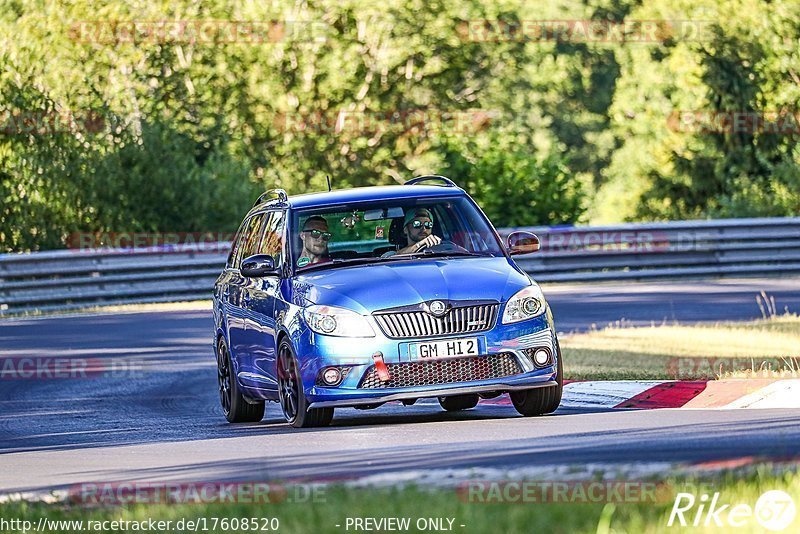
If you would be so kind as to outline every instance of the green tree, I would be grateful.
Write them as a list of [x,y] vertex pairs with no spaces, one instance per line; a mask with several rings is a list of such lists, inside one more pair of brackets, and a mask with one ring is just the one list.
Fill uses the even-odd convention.
[[445,146],[445,163],[446,173],[454,178],[479,204],[497,227],[509,227],[577,223],[585,212],[586,197],[584,188],[556,153],[534,157],[525,146],[514,142],[512,137],[494,132],[485,142],[484,146],[467,146],[457,143]]

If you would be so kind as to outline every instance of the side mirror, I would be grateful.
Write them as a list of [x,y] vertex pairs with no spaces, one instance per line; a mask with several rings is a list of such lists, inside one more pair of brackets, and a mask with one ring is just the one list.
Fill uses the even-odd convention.
[[540,240],[535,234],[523,231],[516,231],[508,235],[507,240],[507,245],[510,255],[519,255],[532,253],[540,250]]
[[274,260],[272,256],[264,254],[257,254],[244,259],[241,264],[240,273],[245,277],[260,277],[279,274],[278,270],[275,266]]

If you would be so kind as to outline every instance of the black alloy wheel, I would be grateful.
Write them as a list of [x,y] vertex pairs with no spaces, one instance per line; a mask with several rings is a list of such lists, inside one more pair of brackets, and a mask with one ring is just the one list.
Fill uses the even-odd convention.
[[242,395],[237,382],[233,375],[230,354],[224,340],[220,338],[217,345],[217,369],[218,387],[221,407],[226,418],[230,423],[251,422],[258,422],[262,420],[265,409],[265,401],[255,401],[247,399]]
[[283,339],[279,346],[277,368],[279,398],[281,409],[288,423],[294,427],[301,428],[324,426],[329,425],[333,418],[334,408],[325,408],[309,409],[307,400],[304,393],[298,365],[290,343],[287,339]]

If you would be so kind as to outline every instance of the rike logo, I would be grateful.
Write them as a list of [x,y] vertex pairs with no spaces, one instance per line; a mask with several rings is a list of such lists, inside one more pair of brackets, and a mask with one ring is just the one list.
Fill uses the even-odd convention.
[[[775,532],[784,530],[792,524],[796,515],[796,509],[793,499],[788,493],[778,490],[766,491],[759,497],[754,508],[747,504],[719,504],[720,492],[715,492],[709,501],[709,494],[700,495],[698,507],[693,511],[698,500],[695,496],[689,493],[678,493],[666,526],[673,526],[676,518],[681,527],[694,526],[740,527],[747,526],[754,519],[763,528]],[[687,513],[689,521],[683,514]]]

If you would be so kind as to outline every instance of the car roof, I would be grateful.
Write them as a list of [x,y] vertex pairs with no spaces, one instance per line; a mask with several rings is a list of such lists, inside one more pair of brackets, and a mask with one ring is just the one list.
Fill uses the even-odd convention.
[[319,192],[295,195],[288,198],[289,205],[295,209],[312,208],[369,201],[403,199],[462,196],[466,194],[460,187],[423,185],[395,185],[393,186],[380,186],[364,187],[324,192]]

